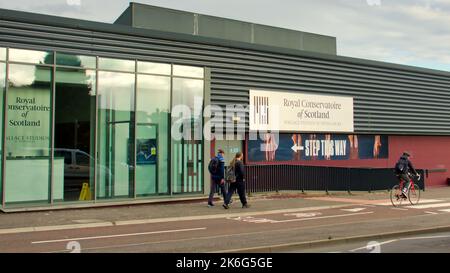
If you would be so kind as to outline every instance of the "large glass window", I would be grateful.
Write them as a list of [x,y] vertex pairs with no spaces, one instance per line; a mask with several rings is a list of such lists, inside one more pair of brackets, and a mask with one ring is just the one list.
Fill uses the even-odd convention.
[[[0,148],[0,161],[5,158],[5,169],[0,168],[0,178],[5,177],[0,186],[0,202],[5,203],[7,207],[60,202],[98,199],[129,198],[176,193],[203,193],[203,166],[202,119],[204,84],[204,68],[140,61],[21,49],[0,49],[0,117],[7,122],[0,129]],[[182,139],[171,139],[172,125],[181,124]],[[185,115],[171,117],[171,111],[181,106]],[[9,67],[5,63],[8,55]],[[6,141],[2,145],[3,135]]]
[[171,73],[171,65],[169,64],[156,63],[148,62],[138,62],[137,67],[139,73],[158,74],[166,75],[170,75]]
[[98,71],[98,146],[99,156],[97,192],[98,198],[134,197],[134,118],[134,94],[135,74]]
[[96,67],[96,57],[90,56],[77,55],[61,53],[57,53],[56,56],[56,65],[67,66],[79,67],[95,69]]
[[181,115],[173,117],[172,123],[182,133],[183,137],[181,140],[172,139],[172,167],[173,193],[200,192],[203,190],[202,174],[203,168],[202,152],[203,154],[202,143],[202,123],[203,101],[203,94],[204,84],[203,80],[178,78],[173,78],[173,108],[178,107],[184,108],[183,112],[190,112],[187,117],[185,113],[182,119]]
[[[63,174],[56,173],[57,169],[54,170],[54,185],[64,186],[64,201],[87,200],[93,198],[94,182],[94,170],[95,162],[94,157],[95,127],[95,71],[77,69],[57,68],[55,79],[56,83],[55,102],[55,139],[54,160],[55,166],[64,165]],[[83,184],[88,184],[88,189],[85,185],[85,191],[89,191],[91,194],[82,193]]]
[[[24,65],[10,64],[7,97],[6,143],[5,198],[5,202],[9,204],[20,202],[48,202],[50,189],[50,164],[52,97],[52,68],[34,65]],[[53,190],[55,199],[62,199],[63,189],[56,184]],[[53,166],[56,174],[63,172],[63,164]]]
[[173,75],[176,76],[188,77],[197,78],[203,79],[204,75],[204,69],[200,67],[187,66],[183,65],[174,65],[173,68]]
[[9,61],[12,62],[20,62],[36,64],[53,64],[54,62],[53,52],[38,51],[32,50],[18,49],[14,49],[10,48],[9,51]]
[[[6,71],[6,64],[1,62],[0,63],[0,117],[2,121],[3,119],[3,101],[5,89]],[[3,183],[1,183],[2,179],[2,170],[3,150],[2,141],[3,143],[3,126],[0,126],[0,203],[2,202],[3,194]]]
[[1,48],[0,46],[0,61],[5,61],[6,59],[6,48]]
[[143,75],[138,75],[137,88],[137,104],[136,153],[136,195],[143,196],[150,194],[167,194],[169,191],[169,181],[168,177],[169,161],[168,144],[170,128],[169,129],[170,105],[170,77]]
[[130,72],[134,72],[135,70],[135,61],[131,60],[126,60],[110,58],[99,58],[99,69],[110,70],[121,71]]

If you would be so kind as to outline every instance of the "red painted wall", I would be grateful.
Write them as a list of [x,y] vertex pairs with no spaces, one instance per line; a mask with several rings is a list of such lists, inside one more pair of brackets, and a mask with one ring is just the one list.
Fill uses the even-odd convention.
[[426,186],[429,187],[447,185],[447,178],[450,177],[450,137],[446,136],[389,136],[389,158],[385,159],[364,159],[327,161],[323,160],[317,161],[296,161],[282,162],[250,163],[253,164],[283,164],[283,163],[304,165],[309,166],[323,166],[346,167],[360,167],[383,168],[392,168],[398,159],[405,150],[411,153],[411,160],[415,168],[432,170],[441,169],[448,169],[444,172],[430,172],[426,180]]

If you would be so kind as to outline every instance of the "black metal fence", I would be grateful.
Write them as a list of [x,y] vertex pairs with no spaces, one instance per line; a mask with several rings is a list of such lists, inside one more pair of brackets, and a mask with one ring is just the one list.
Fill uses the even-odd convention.
[[[322,167],[294,165],[248,165],[246,168],[246,191],[250,193],[257,192],[285,191],[289,190],[302,191],[366,191],[387,190],[392,188],[398,181],[394,173],[393,169],[369,168]],[[425,188],[425,170],[417,170],[421,176],[420,181],[416,181],[422,190]]]

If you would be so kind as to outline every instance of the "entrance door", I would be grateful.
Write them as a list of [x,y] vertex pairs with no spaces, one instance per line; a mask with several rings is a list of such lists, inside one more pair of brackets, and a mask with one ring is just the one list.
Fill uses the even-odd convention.
[[159,185],[158,172],[159,150],[161,147],[158,142],[159,139],[158,134],[158,125],[150,123],[138,123],[136,133],[136,174],[135,178],[136,184],[136,196],[144,196],[163,193],[166,193],[166,189],[160,192]]
[[[105,183],[104,186],[104,194],[106,198],[123,197],[134,197],[134,191],[133,178],[134,174],[133,170],[134,162],[134,149],[130,139],[134,139],[133,134],[133,125],[128,121],[109,122],[106,127],[105,142],[106,150],[108,153],[104,155],[105,164],[99,165],[99,170],[100,176]],[[103,188],[101,184],[100,189]]]

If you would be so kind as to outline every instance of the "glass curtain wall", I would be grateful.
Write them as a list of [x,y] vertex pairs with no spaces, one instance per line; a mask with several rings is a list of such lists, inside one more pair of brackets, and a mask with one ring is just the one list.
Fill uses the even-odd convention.
[[138,75],[137,82],[137,111],[136,148],[136,188],[137,196],[144,196],[154,194],[169,194],[169,185],[168,172],[170,159],[169,155],[170,109],[170,77],[166,76],[142,75]]
[[[173,193],[194,193],[203,191],[203,180],[202,176],[203,172],[203,150],[202,139],[203,131],[202,121],[204,91],[203,68],[173,65],[173,82],[172,107],[183,107],[186,112],[181,119],[180,115],[172,118],[172,122],[180,131],[183,137],[179,140],[172,140],[172,173]],[[187,77],[196,77],[197,79]]]
[[[3,119],[3,101],[5,93],[6,81],[6,48],[0,48],[0,116],[2,121]],[[2,204],[3,200],[3,183],[1,183],[2,172],[3,154],[3,126],[0,126],[0,204]]]
[[[135,105],[134,101],[135,81],[135,74],[131,73],[104,71],[98,71],[98,147],[99,155],[97,193],[98,199],[123,198],[134,198],[134,149]],[[120,69],[120,60],[109,61],[102,63],[106,68],[108,64],[114,69]],[[129,61],[124,61],[123,64],[124,69],[130,68]],[[102,61],[100,57],[99,62],[100,69]]]
[[[53,53],[34,51],[9,49],[9,62],[20,62],[24,64],[9,63],[9,71],[8,88],[6,96],[6,117],[5,132],[6,136],[5,151],[6,156],[4,189],[5,191],[5,204],[26,203],[48,203],[50,199],[50,162],[52,106],[52,67],[44,64],[53,64]],[[57,185],[53,189],[53,198],[62,198],[63,189]],[[59,174],[63,174],[63,163],[54,162],[54,171]]]
[[63,161],[64,169],[63,176],[54,169],[54,185],[62,185],[64,190],[63,200],[55,199],[55,201],[84,201],[93,199],[95,161],[94,150],[95,136],[96,96],[95,85],[96,75],[95,70],[89,70],[84,68],[91,68],[95,69],[96,57],[79,56],[57,53],[56,62],[57,65],[55,79],[55,121],[54,162],[58,167]]
[[[4,165],[0,170],[0,177],[4,177],[0,189],[0,197],[3,206],[19,206],[57,202],[71,202],[167,195],[174,193],[203,193],[203,174],[202,119],[204,83],[204,68],[71,54],[19,49],[0,48],[0,111],[5,122],[0,131],[1,141],[6,140],[0,152]],[[171,140],[171,125],[181,121],[183,130],[189,127],[189,132],[179,141]],[[182,104],[189,113],[181,118],[171,116],[172,108]]]

